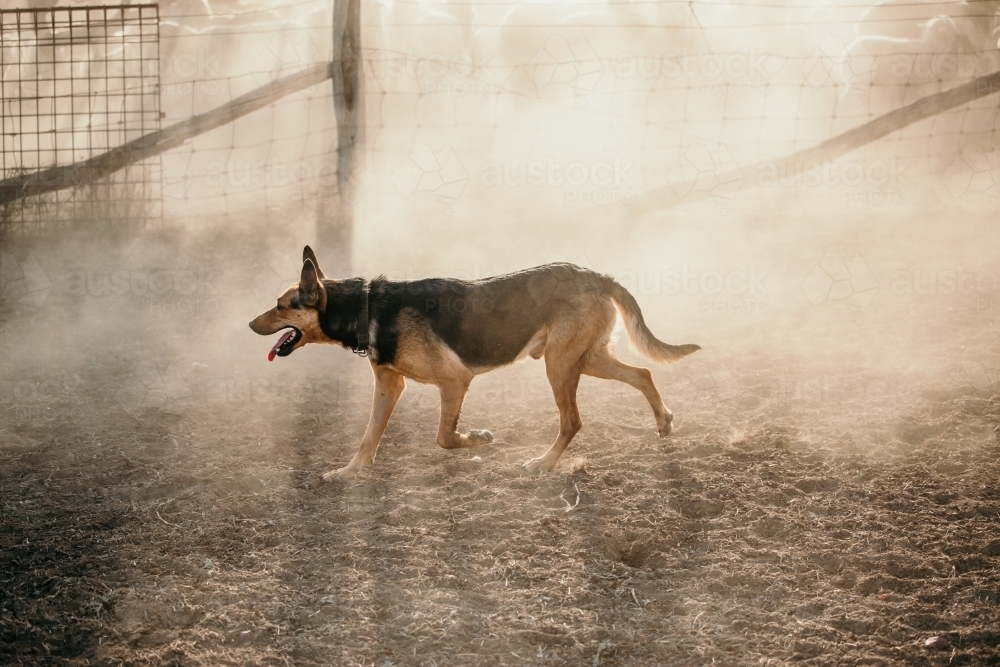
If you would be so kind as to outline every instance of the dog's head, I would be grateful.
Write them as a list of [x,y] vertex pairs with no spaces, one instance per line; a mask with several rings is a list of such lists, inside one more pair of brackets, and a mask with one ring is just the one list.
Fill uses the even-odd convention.
[[314,253],[309,246],[305,246],[303,253],[303,265],[299,282],[290,286],[277,300],[276,306],[261,314],[248,324],[255,333],[266,336],[286,329],[267,355],[270,362],[276,356],[287,356],[296,349],[308,343],[329,342],[320,325],[320,314],[326,309],[327,295],[323,282],[326,278],[319,266]]

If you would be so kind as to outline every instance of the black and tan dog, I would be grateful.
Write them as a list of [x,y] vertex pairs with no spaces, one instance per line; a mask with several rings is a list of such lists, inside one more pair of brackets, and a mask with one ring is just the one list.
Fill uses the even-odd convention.
[[611,278],[570,264],[552,264],[473,282],[451,279],[391,281],[379,276],[368,284],[362,279],[332,280],[325,277],[311,248],[305,246],[300,281],[278,298],[277,305],[254,319],[249,327],[262,336],[286,329],[268,356],[285,356],[307,343],[339,344],[369,357],[376,381],[371,415],[358,452],[347,466],[324,475],[324,480],[351,478],[373,461],[382,434],[408,379],[438,386],[442,400],[437,443],[445,449],[476,447],[494,440],[490,431],[476,430],[461,435],[456,429],[465,395],[474,376],[525,358],[545,359],[546,371],[561,416],[558,437],[546,453],[524,464],[529,473],[550,472],[582,425],[575,396],[581,374],[622,381],[641,391],[652,407],[661,437],[670,434],[673,415],[665,406],[648,369],[626,365],[614,357],[608,346],[618,307],[631,342],[640,354],[656,362],[671,362],[701,349],[696,345],[669,346],[652,336],[632,295]]

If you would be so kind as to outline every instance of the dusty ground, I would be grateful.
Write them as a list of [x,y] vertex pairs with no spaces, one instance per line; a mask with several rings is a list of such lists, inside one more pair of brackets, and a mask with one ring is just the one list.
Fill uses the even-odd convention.
[[[670,342],[703,342],[705,350],[682,364],[654,369],[654,378],[678,418],[674,436],[657,439],[648,408],[633,390],[586,378],[580,391],[584,428],[554,474],[520,477],[517,464],[539,453],[555,435],[556,415],[539,362],[524,364],[476,379],[463,416],[464,428],[492,428],[498,442],[475,452],[445,452],[434,445],[435,391],[411,383],[391,422],[374,465],[353,483],[317,484],[317,475],[348,461],[364,428],[371,384],[367,363],[332,349],[301,351],[268,367],[263,360],[270,343],[243,330],[257,306],[240,300],[195,319],[141,299],[67,295],[55,289],[42,309],[4,309],[3,409],[0,413],[0,663],[95,665],[481,665],[868,664],[1000,664],[1000,404],[996,390],[997,337],[994,325],[931,300],[868,313],[849,324],[856,340],[830,343],[822,322],[805,322],[776,334],[767,319],[697,318],[670,326]],[[895,368],[878,362],[899,338],[949,340],[947,355],[936,342]],[[254,270],[217,281],[221,292],[246,285]],[[216,256],[205,250],[196,260],[211,264]]]

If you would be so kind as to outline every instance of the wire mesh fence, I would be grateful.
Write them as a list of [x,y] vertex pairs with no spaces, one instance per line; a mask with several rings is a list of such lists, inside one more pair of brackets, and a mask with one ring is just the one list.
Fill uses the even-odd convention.
[[[160,128],[158,71],[159,65],[159,13],[156,5],[69,8],[0,10],[0,79],[3,144],[0,179],[35,172],[48,167],[69,165],[90,158]],[[112,177],[30,198],[5,213],[14,232],[30,235],[59,230],[75,220],[86,219],[111,227],[146,225],[159,220],[160,174],[157,157],[115,173]]]
[[[640,216],[704,198],[720,212],[758,211],[781,202],[804,206],[911,205],[925,196],[995,209],[1000,168],[1000,114],[994,74],[1000,70],[1000,2],[891,2],[821,6],[795,2],[684,2],[582,3],[570,14],[562,5],[451,1],[442,5],[403,0],[388,6],[363,4],[361,39],[364,62],[365,138],[363,167],[352,191],[336,194],[357,199],[361,218],[460,219],[483,211],[531,211],[536,218],[604,215],[612,206],[617,214]],[[336,126],[330,82],[324,82],[202,135],[162,156],[162,210],[166,221],[222,218],[233,225],[250,216],[315,223],[318,197],[336,190]],[[158,63],[149,76],[126,81],[119,97],[138,100],[137,127],[122,116],[119,136],[185,121],[283,76],[332,59],[332,18],[329,3],[308,1],[272,6],[176,3],[160,14]],[[974,80],[988,87],[974,99],[906,124],[837,160],[789,160],[790,156],[919,101]],[[4,175],[59,162],[59,154],[26,149],[9,135],[5,92]],[[147,190],[157,200],[158,160],[141,163]],[[76,215],[59,197],[80,197],[79,188],[45,203]],[[93,105],[105,90],[80,89],[81,102]],[[86,144],[93,151],[108,145],[108,138]],[[5,33],[5,72],[12,48]],[[100,55],[90,46],[91,69]]]

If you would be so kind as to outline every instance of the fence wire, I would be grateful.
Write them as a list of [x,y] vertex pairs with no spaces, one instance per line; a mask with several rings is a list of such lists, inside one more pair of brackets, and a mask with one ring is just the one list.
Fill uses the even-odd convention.
[[[908,204],[928,195],[995,207],[1000,169],[1000,96],[992,93],[901,129],[831,164],[794,164],[783,158],[919,100],[1000,70],[1000,3],[882,2],[820,7],[800,2],[579,2],[570,13],[563,4],[401,0],[388,5],[362,3],[365,123],[364,163],[354,191],[338,194],[359,199],[363,219],[472,215],[478,210],[530,210],[537,216],[587,214],[610,206],[647,211],[669,194],[673,203],[705,194],[724,213],[735,207],[754,211],[782,201]],[[170,125],[219,106],[270,81],[332,58],[331,9],[325,1],[265,5],[180,2],[160,11],[158,60],[144,60],[138,77],[125,77],[124,87],[72,88],[80,104],[51,122],[65,137],[89,137],[83,145],[93,153],[157,123]],[[161,198],[164,222],[219,219],[232,224],[261,217],[315,223],[317,196],[336,190],[336,127],[329,81],[196,138],[141,167],[151,200]],[[7,87],[14,60],[20,73],[31,56],[20,28],[9,31],[4,17],[4,175],[59,163],[75,145],[30,143],[8,109],[31,109],[30,88],[22,80],[16,101]],[[65,208],[67,216],[80,215],[64,198],[80,198],[78,189],[21,208]],[[80,72],[98,71],[110,48],[89,43]],[[115,117],[96,100],[113,92],[123,100]],[[101,33],[123,41],[133,34],[123,28]],[[107,115],[94,122],[94,109],[106,109]],[[35,72],[46,72],[35,54]],[[141,44],[142,21],[133,31]]]

